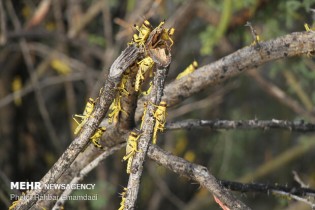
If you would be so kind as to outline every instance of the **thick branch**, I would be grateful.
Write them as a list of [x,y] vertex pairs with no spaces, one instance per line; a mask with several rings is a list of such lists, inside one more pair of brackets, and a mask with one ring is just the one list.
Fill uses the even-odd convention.
[[[194,94],[201,91],[209,86],[215,85],[226,80],[239,75],[247,70],[258,67],[269,61],[289,57],[301,55],[315,51],[315,39],[314,32],[296,32],[265,42],[259,42],[260,46],[259,50],[254,46],[249,46],[241,49],[215,62],[199,68],[194,72],[187,76],[173,82],[166,86],[164,95],[162,99],[166,101],[169,106],[174,105]],[[140,119],[141,114],[143,110],[143,104],[146,98],[142,98],[138,103],[139,110],[138,108],[136,119]]]
[[180,175],[183,175],[198,182],[201,185],[206,188],[216,197],[225,204],[229,208],[234,210],[241,209],[239,210],[251,209],[243,203],[235,198],[229,191],[222,187],[216,178],[209,172],[207,168],[187,161],[179,157],[173,155],[164,151],[156,145],[150,145],[148,151],[147,155],[153,160],[174,172]]
[[143,165],[149,144],[149,142],[151,139],[155,123],[155,119],[152,113],[157,109],[153,104],[159,104],[161,100],[163,93],[165,80],[167,75],[167,73],[169,66],[169,62],[166,67],[158,65],[155,77],[154,78],[153,86],[152,90],[150,94],[150,103],[148,103],[146,114],[144,119],[142,133],[138,145],[138,152],[134,156],[131,168],[131,173],[129,177],[128,185],[128,189],[125,204],[125,210],[134,209],[135,204],[139,190],[140,180],[142,173],[143,169]]
[[[134,62],[137,57],[139,52],[137,47],[132,46],[128,46],[114,62],[110,70],[109,76],[106,80],[105,84],[96,103],[95,109],[91,116],[83,127],[81,132],[79,136],[75,138],[68,148],[59,159],[42,179],[40,182],[42,187],[46,184],[56,183],[59,177],[69,168],[71,164],[89,141],[89,139],[93,134],[97,128],[104,117],[108,109],[114,98],[116,92],[115,88],[120,81],[122,73]],[[31,191],[26,196],[31,199],[20,201],[16,208],[17,209],[30,209],[36,203],[35,195],[43,196],[46,193],[47,189],[44,188]],[[35,207],[31,209],[37,209]]]
[[198,128],[207,127],[214,130],[219,129],[261,129],[265,130],[272,129],[286,129],[291,131],[304,132],[315,132],[315,124],[311,123],[306,123],[303,121],[294,121],[278,120],[274,119],[270,120],[241,120],[237,121],[229,120],[196,120],[191,119],[187,120],[180,121],[167,123],[165,128],[170,130],[181,129],[191,129]]

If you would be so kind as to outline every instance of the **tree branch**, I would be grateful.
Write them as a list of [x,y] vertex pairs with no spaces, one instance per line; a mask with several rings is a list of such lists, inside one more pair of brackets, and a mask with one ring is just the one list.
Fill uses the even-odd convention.
[[[90,117],[82,128],[82,132],[74,140],[69,146],[68,148],[48,172],[41,180],[41,186],[44,186],[46,184],[55,183],[62,174],[69,168],[71,164],[75,159],[81,151],[88,143],[90,138],[98,127],[105,115],[108,109],[114,98],[116,91],[116,87],[120,81],[122,75],[125,70],[134,62],[137,57],[139,52],[138,48],[132,46],[128,46],[114,62],[111,67],[109,75],[102,90],[97,101],[96,102],[95,108],[92,114],[93,117]],[[30,209],[36,202],[35,195],[43,196],[48,189],[43,188],[44,189],[37,189],[29,192],[26,196],[31,199],[20,201],[15,209]]]
[[179,157],[173,155],[167,152],[162,150],[162,149],[155,145],[150,145],[147,154],[149,158],[153,160],[174,172],[182,176],[185,176],[196,181],[208,190],[216,197],[228,207],[234,210],[240,209],[245,210],[250,208],[240,201],[235,198],[229,191],[222,187],[216,178],[210,173],[206,167],[191,163]]
[[[126,145],[127,144],[122,144],[111,148],[108,150],[107,150],[100,155],[91,162],[77,174],[69,184],[76,184],[83,180],[83,178],[95,168],[104,160],[109,156],[113,154],[116,151],[120,149]],[[68,189],[67,189],[59,196],[59,200],[57,201],[52,209],[56,209],[56,210],[60,208],[60,206],[63,206],[68,197],[71,193],[74,190],[70,188]]]
[[292,195],[299,196],[311,196],[315,197],[315,190],[313,189],[306,188],[300,187],[290,187],[279,185],[272,185],[261,183],[249,183],[245,184],[237,182],[222,180],[217,181],[224,187],[230,190],[241,192],[252,192],[269,193],[273,191],[279,191],[292,194]]
[[274,129],[286,129],[290,131],[303,132],[315,132],[315,124],[311,123],[305,123],[303,120],[299,121],[294,121],[278,120],[274,119],[270,120],[241,120],[237,121],[229,120],[199,120],[189,119],[175,122],[171,122],[166,124],[166,130],[187,129],[194,129],[198,128],[207,127],[214,130],[221,129],[261,129],[265,130]]
[[[233,77],[237,76],[244,72],[253,68],[256,68],[270,61],[288,57],[291,57],[310,53],[315,51],[315,37],[313,32],[296,32],[265,42],[259,42],[260,46],[259,50],[255,49],[255,46],[248,46],[228,55],[213,63],[201,67],[189,75],[178,80],[174,80],[173,82],[166,86],[164,95],[162,100],[166,101],[169,106],[175,105],[194,94],[199,92],[206,88],[206,87],[215,85]],[[143,111],[143,104],[147,97],[144,97],[138,101],[138,107],[136,119],[139,120]]]
[[289,200],[291,198],[304,203],[308,205],[313,209],[315,208],[315,203],[306,198],[303,198],[299,196],[297,196],[288,192],[279,191],[273,190],[275,191],[271,191],[276,195],[279,195],[283,197],[284,196],[288,197]]
[[134,209],[135,204],[137,197],[140,183],[140,179],[142,174],[143,169],[143,165],[149,144],[149,142],[151,139],[155,123],[155,118],[152,113],[154,113],[156,109],[155,104],[160,104],[161,99],[163,94],[164,86],[165,81],[170,63],[164,66],[157,64],[157,68],[156,73],[154,78],[153,87],[151,93],[149,94],[150,98],[150,103],[148,103],[146,113],[144,117],[142,132],[138,142],[138,152],[134,155],[131,167],[131,172],[129,178],[127,196],[126,194],[125,210]]

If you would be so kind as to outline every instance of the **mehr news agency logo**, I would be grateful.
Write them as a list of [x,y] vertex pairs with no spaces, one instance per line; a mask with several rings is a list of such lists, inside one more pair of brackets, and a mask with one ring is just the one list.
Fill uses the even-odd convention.
[[[15,189],[16,190],[33,190],[40,189],[55,190],[53,189],[60,190],[94,190],[95,188],[95,184],[42,184],[39,182],[11,182],[10,185],[11,190]],[[68,200],[97,200],[98,196],[98,194],[90,195],[91,194],[87,194],[83,195],[73,195],[67,196],[61,199]],[[40,200],[59,200],[60,198],[59,196],[53,195],[35,195],[35,199]],[[26,199],[30,199],[26,195],[22,195],[10,194],[10,200]]]

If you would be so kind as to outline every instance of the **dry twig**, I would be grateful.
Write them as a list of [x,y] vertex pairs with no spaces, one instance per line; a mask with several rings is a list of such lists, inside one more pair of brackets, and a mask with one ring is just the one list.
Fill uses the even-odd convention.
[[238,200],[227,190],[222,187],[218,181],[207,169],[207,168],[187,161],[181,158],[164,151],[155,145],[150,145],[148,152],[148,157],[153,160],[171,170],[176,173],[180,174],[181,176],[185,176],[196,181],[208,190],[222,202],[231,209],[235,210],[240,209],[244,210],[249,209],[245,204]]

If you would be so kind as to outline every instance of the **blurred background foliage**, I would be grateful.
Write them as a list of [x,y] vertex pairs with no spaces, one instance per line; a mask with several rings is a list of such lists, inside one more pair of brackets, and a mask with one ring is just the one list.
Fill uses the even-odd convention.
[[[195,60],[202,66],[210,63],[239,49],[250,45],[253,41],[249,28],[243,25],[250,21],[263,42],[296,31],[305,31],[303,23],[314,24],[314,16],[315,0],[291,0],[287,1],[255,0],[234,1],[230,0],[172,0],[168,1],[156,0],[131,0],[123,1],[111,0],[51,1],[26,0],[22,1],[1,1],[0,68],[0,131],[1,197],[0,208],[3,209],[9,205],[9,181],[39,181],[72,141],[74,123],[71,116],[82,111],[88,97],[95,97],[112,62],[126,46],[135,31],[133,24],[141,24],[144,19],[149,19],[154,26],[164,19],[170,25],[176,28],[172,53],[172,63],[168,78],[169,83],[185,68]],[[292,186],[297,185],[293,180],[292,170],[297,171],[309,186],[315,188],[314,151],[313,134],[296,133],[286,130],[212,130],[205,129],[169,131],[159,136],[158,144],[166,150],[195,163],[206,166],[219,179],[255,182],[275,183]],[[266,64],[253,71],[214,87],[210,87],[168,110],[168,121],[186,119],[269,120],[273,119],[314,121],[315,85],[315,61],[310,55],[296,58],[289,58]],[[212,196],[197,184],[175,174],[147,160],[141,187],[137,209],[220,209],[212,201]],[[127,183],[125,164],[121,162],[123,150],[108,159],[83,181],[87,183],[97,183],[97,188],[89,194],[98,194],[99,201],[66,202],[65,209],[118,209],[120,201],[119,194]],[[299,203],[285,198],[268,195],[235,193],[254,209],[308,209]],[[274,87],[279,88],[285,96],[297,103],[300,109],[296,109],[282,99],[275,97],[269,90]],[[27,43],[27,51],[23,53],[23,41]],[[26,62],[28,57],[32,63]],[[86,193],[78,191],[74,194]]]

